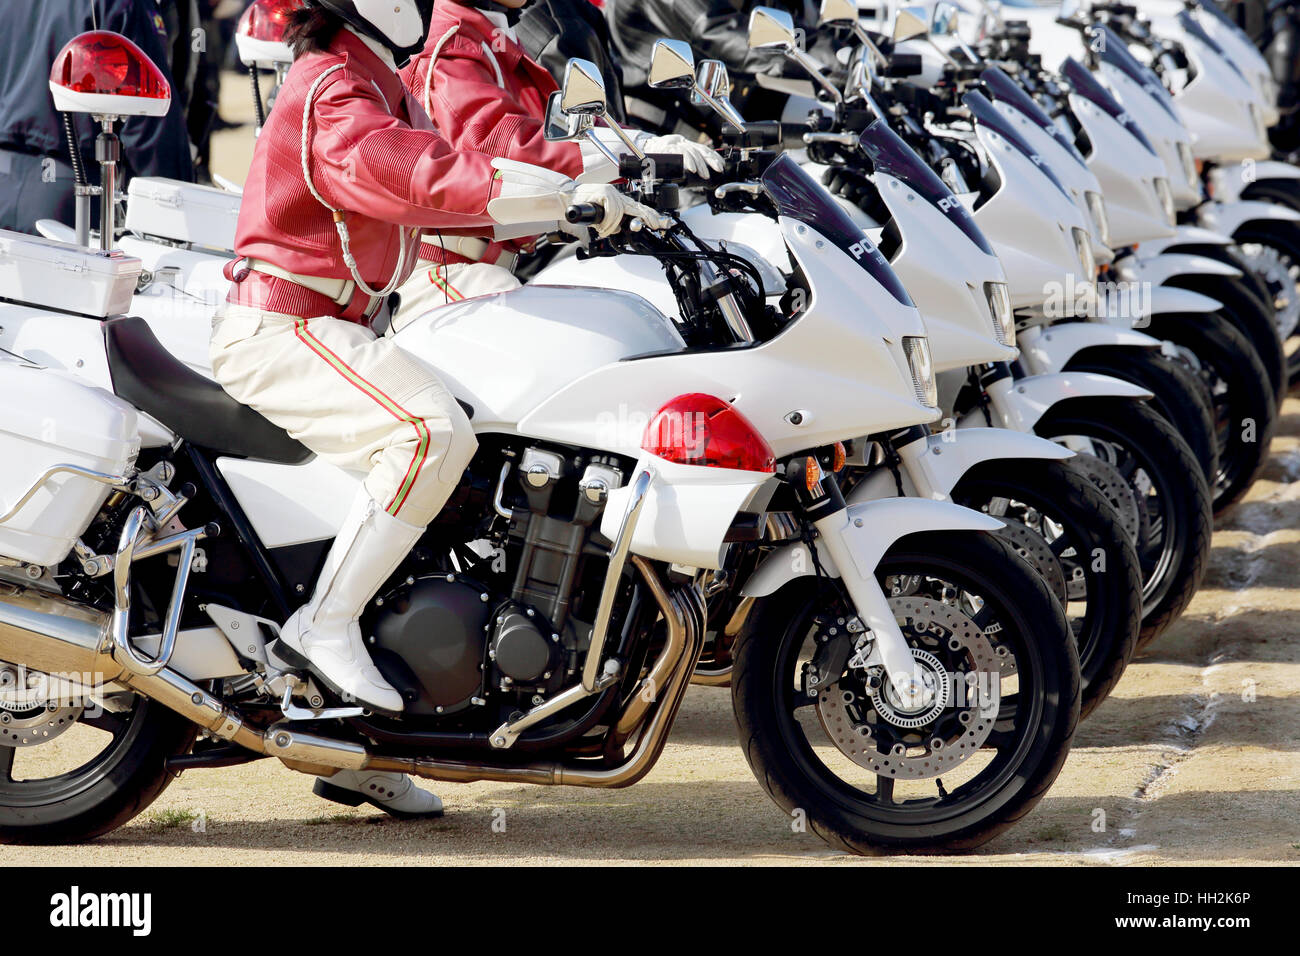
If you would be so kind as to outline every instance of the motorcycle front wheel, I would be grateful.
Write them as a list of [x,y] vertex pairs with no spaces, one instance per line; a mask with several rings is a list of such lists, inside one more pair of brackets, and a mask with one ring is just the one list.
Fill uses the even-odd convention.
[[1080,398],[1057,403],[1034,427],[1037,434],[1075,448],[1086,444],[1111,473],[1116,472],[1129,488],[1125,503],[1135,505],[1138,511],[1137,552],[1142,571],[1143,624],[1138,643],[1139,649],[1162,633],[1190,602],[1207,568],[1213,527],[1209,488],[1191,451],[1166,420],[1145,403],[1113,398]]
[[1108,695],[1121,678],[1135,650],[1141,626],[1142,598],[1141,568],[1135,547],[1122,526],[1113,506],[1089,480],[1066,462],[1035,460],[1002,460],[983,463],[966,474],[951,493],[952,501],[1001,519],[1008,525],[1001,533],[1046,579],[1063,606],[1078,646],[1082,685],[1081,718],[1086,718]]
[[1245,495],[1267,459],[1277,410],[1274,393],[1262,363],[1250,342],[1228,321],[1213,313],[1188,317],[1156,317],[1152,320],[1150,334],[1173,343],[1183,351],[1209,387],[1212,397],[1219,451],[1219,472],[1212,487],[1214,513],[1218,514]]
[[1107,348],[1088,349],[1067,364],[1066,369],[1107,375],[1138,385],[1152,393],[1151,404],[1186,442],[1201,465],[1206,482],[1213,487],[1219,472],[1219,448],[1213,399],[1208,385],[1197,372],[1182,362],[1165,356],[1155,349]]
[[868,659],[868,642],[836,584],[830,578],[799,578],[755,605],[737,641],[732,693],[742,746],[757,780],[779,806],[833,847],[854,853],[959,851],[978,847],[1016,823],[1036,805],[1061,771],[1078,720],[1080,685],[1077,651],[1061,606],[1035,571],[997,537],[982,534],[953,532],[911,534],[893,545],[876,570],[932,695],[910,711],[902,706],[882,670]]

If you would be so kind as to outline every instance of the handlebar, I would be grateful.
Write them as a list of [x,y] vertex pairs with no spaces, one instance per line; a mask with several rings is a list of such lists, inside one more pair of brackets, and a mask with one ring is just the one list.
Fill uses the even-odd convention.
[[581,224],[592,225],[600,223],[604,219],[605,211],[600,205],[592,203],[575,203],[567,207],[565,215],[566,221],[572,224]]

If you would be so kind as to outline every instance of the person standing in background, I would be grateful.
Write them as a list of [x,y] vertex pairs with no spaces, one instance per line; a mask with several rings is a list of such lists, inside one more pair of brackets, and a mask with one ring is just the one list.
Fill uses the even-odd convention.
[[[50,71],[58,51],[78,34],[95,29],[115,31],[134,41],[165,74],[170,84],[165,21],[152,0],[42,0],[35,2],[9,4],[0,38],[0,228],[34,233],[34,222],[47,217],[71,225],[74,219],[74,174],[62,117],[55,108],[48,85]],[[167,116],[160,118],[133,118],[120,127],[125,175],[152,175],[192,181],[192,159],[180,101],[174,100]],[[90,116],[79,115],[72,118],[76,145],[88,177],[94,182],[97,176],[94,158],[95,130]]]

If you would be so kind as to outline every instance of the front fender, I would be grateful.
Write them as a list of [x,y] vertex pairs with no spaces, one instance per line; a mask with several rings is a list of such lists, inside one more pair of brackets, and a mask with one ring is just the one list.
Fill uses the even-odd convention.
[[1177,233],[1173,238],[1145,241],[1139,245],[1138,253],[1143,258],[1150,258],[1167,251],[1175,251],[1186,246],[1228,246],[1234,244],[1231,236],[1198,225],[1182,224],[1176,228]]
[[[995,408],[1006,428],[1021,432],[1032,432],[1037,423],[1050,408],[1065,400],[1088,397],[1115,397],[1136,400],[1147,400],[1153,397],[1152,393],[1134,384],[1110,376],[1094,373],[1074,371],[1030,376],[1015,381],[1011,388],[989,392]],[[982,413],[977,409],[963,418],[959,428],[966,422],[973,423],[982,419]]]
[[1138,321],[1157,315],[1176,313],[1208,313],[1217,311],[1222,308],[1222,303],[1211,297],[1191,290],[1164,286],[1158,286],[1150,290],[1149,305],[1146,311],[1138,317]]
[[[1008,429],[975,426],[949,429],[898,449],[903,464],[902,475],[904,488],[908,493],[938,500],[946,500],[955,486],[972,467],[987,461],[1011,459],[1034,459],[1061,460],[1072,457],[1074,453],[1062,446],[1032,434]],[[862,482],[863,495],[850,494],[850,501],[867,500],[881,497],[877,490]]]
[[1232,163],[1217,167],[1211,172],[1210,179],[1212,194],[1221,202],[1232,202],[1238,200],[1246,188],[1255,183],[1270,180],[1300,180],[1300,169],[1288,163],[1269,160],[1260,161]]
[[1127,327],[1100,322],[1070,322],[1046,327],[1020,336],[1018,343],[1021,351],[1022,361],[1031,373],[1040,374],[1061,372],[1072,358],[1082,350],[1099,346],[1120,346],[1146,348],[1159,348],[1161,344],[1157,339]]
[[[850,573],[872,576],[880,560],[895,542],[910,534],[933,531],[995,531],[1004,526],[1001,522],[985,514],[947,502],[915,498],[894,498],[851,503],[847,508],[847,527],[841,534],[851,553],[855,567]],[[773,593],[791,580],[817,573],[817,567],[806,543],[799,541],[782,546],[767,556],[744,583],[741,593],[747,597],[762,597]],[[821,568],[828,576],[840,577],[841,571],[823,548],[817,552]]]
[[1168,252],[1149,257],[1143,256],[1139,249],[1139,255],[1127,258],[1114,270],[1122,281],[1150,283],[1155,286],[1162,286],[1170,279],[1177,276],[1192,274],[1240,278],[1243,274],[1240,270],[1225,262],[1205,256],[1185,253]]
[[1235,235],[1240,228],[1248,223],[1288,222],[1300,223],[1300,212],[1272,203],[1255,200],[1247,200],[1228,203],[1205,203],[1197,210],[1198,222],[1202,226],[1227,235]]

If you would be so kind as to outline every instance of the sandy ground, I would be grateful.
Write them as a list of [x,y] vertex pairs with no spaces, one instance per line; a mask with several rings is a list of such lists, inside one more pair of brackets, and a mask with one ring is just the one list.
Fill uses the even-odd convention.
[[[1286,402],[1268,466],[1248,497],[1218,524],[1209,576],[1184,617],[1129,669],[1113,696],[1081,727],[1063,773],[1041,804],[1018,826],[975,854],[951,858],[949,863],[1098,865],[1300,863],[1300,642],[1295,635],[1300,609],[1300,483],[1300,399]],[[341,808],[312,796],[310,780],[268,759],[238,768],[188,771],[134,823],[90,845],[61,848],[0,847],[0,864],[153,865],[559,863],[865,864],[918,862],[917,858],[861,859],[828,850],[814,835],[797,832],[755,782],[736,743],[728,690],[692,687],[661,763],[637,787],[611,792],[489,784],[450,785],[441,790],[449,810],[439,822],[399,823],[374,810]],[[242,181],[251,136],[242,129],[223,133],[217,145],[218,171]],[[247,115],[247,105],[232,95],[227,116]]]

